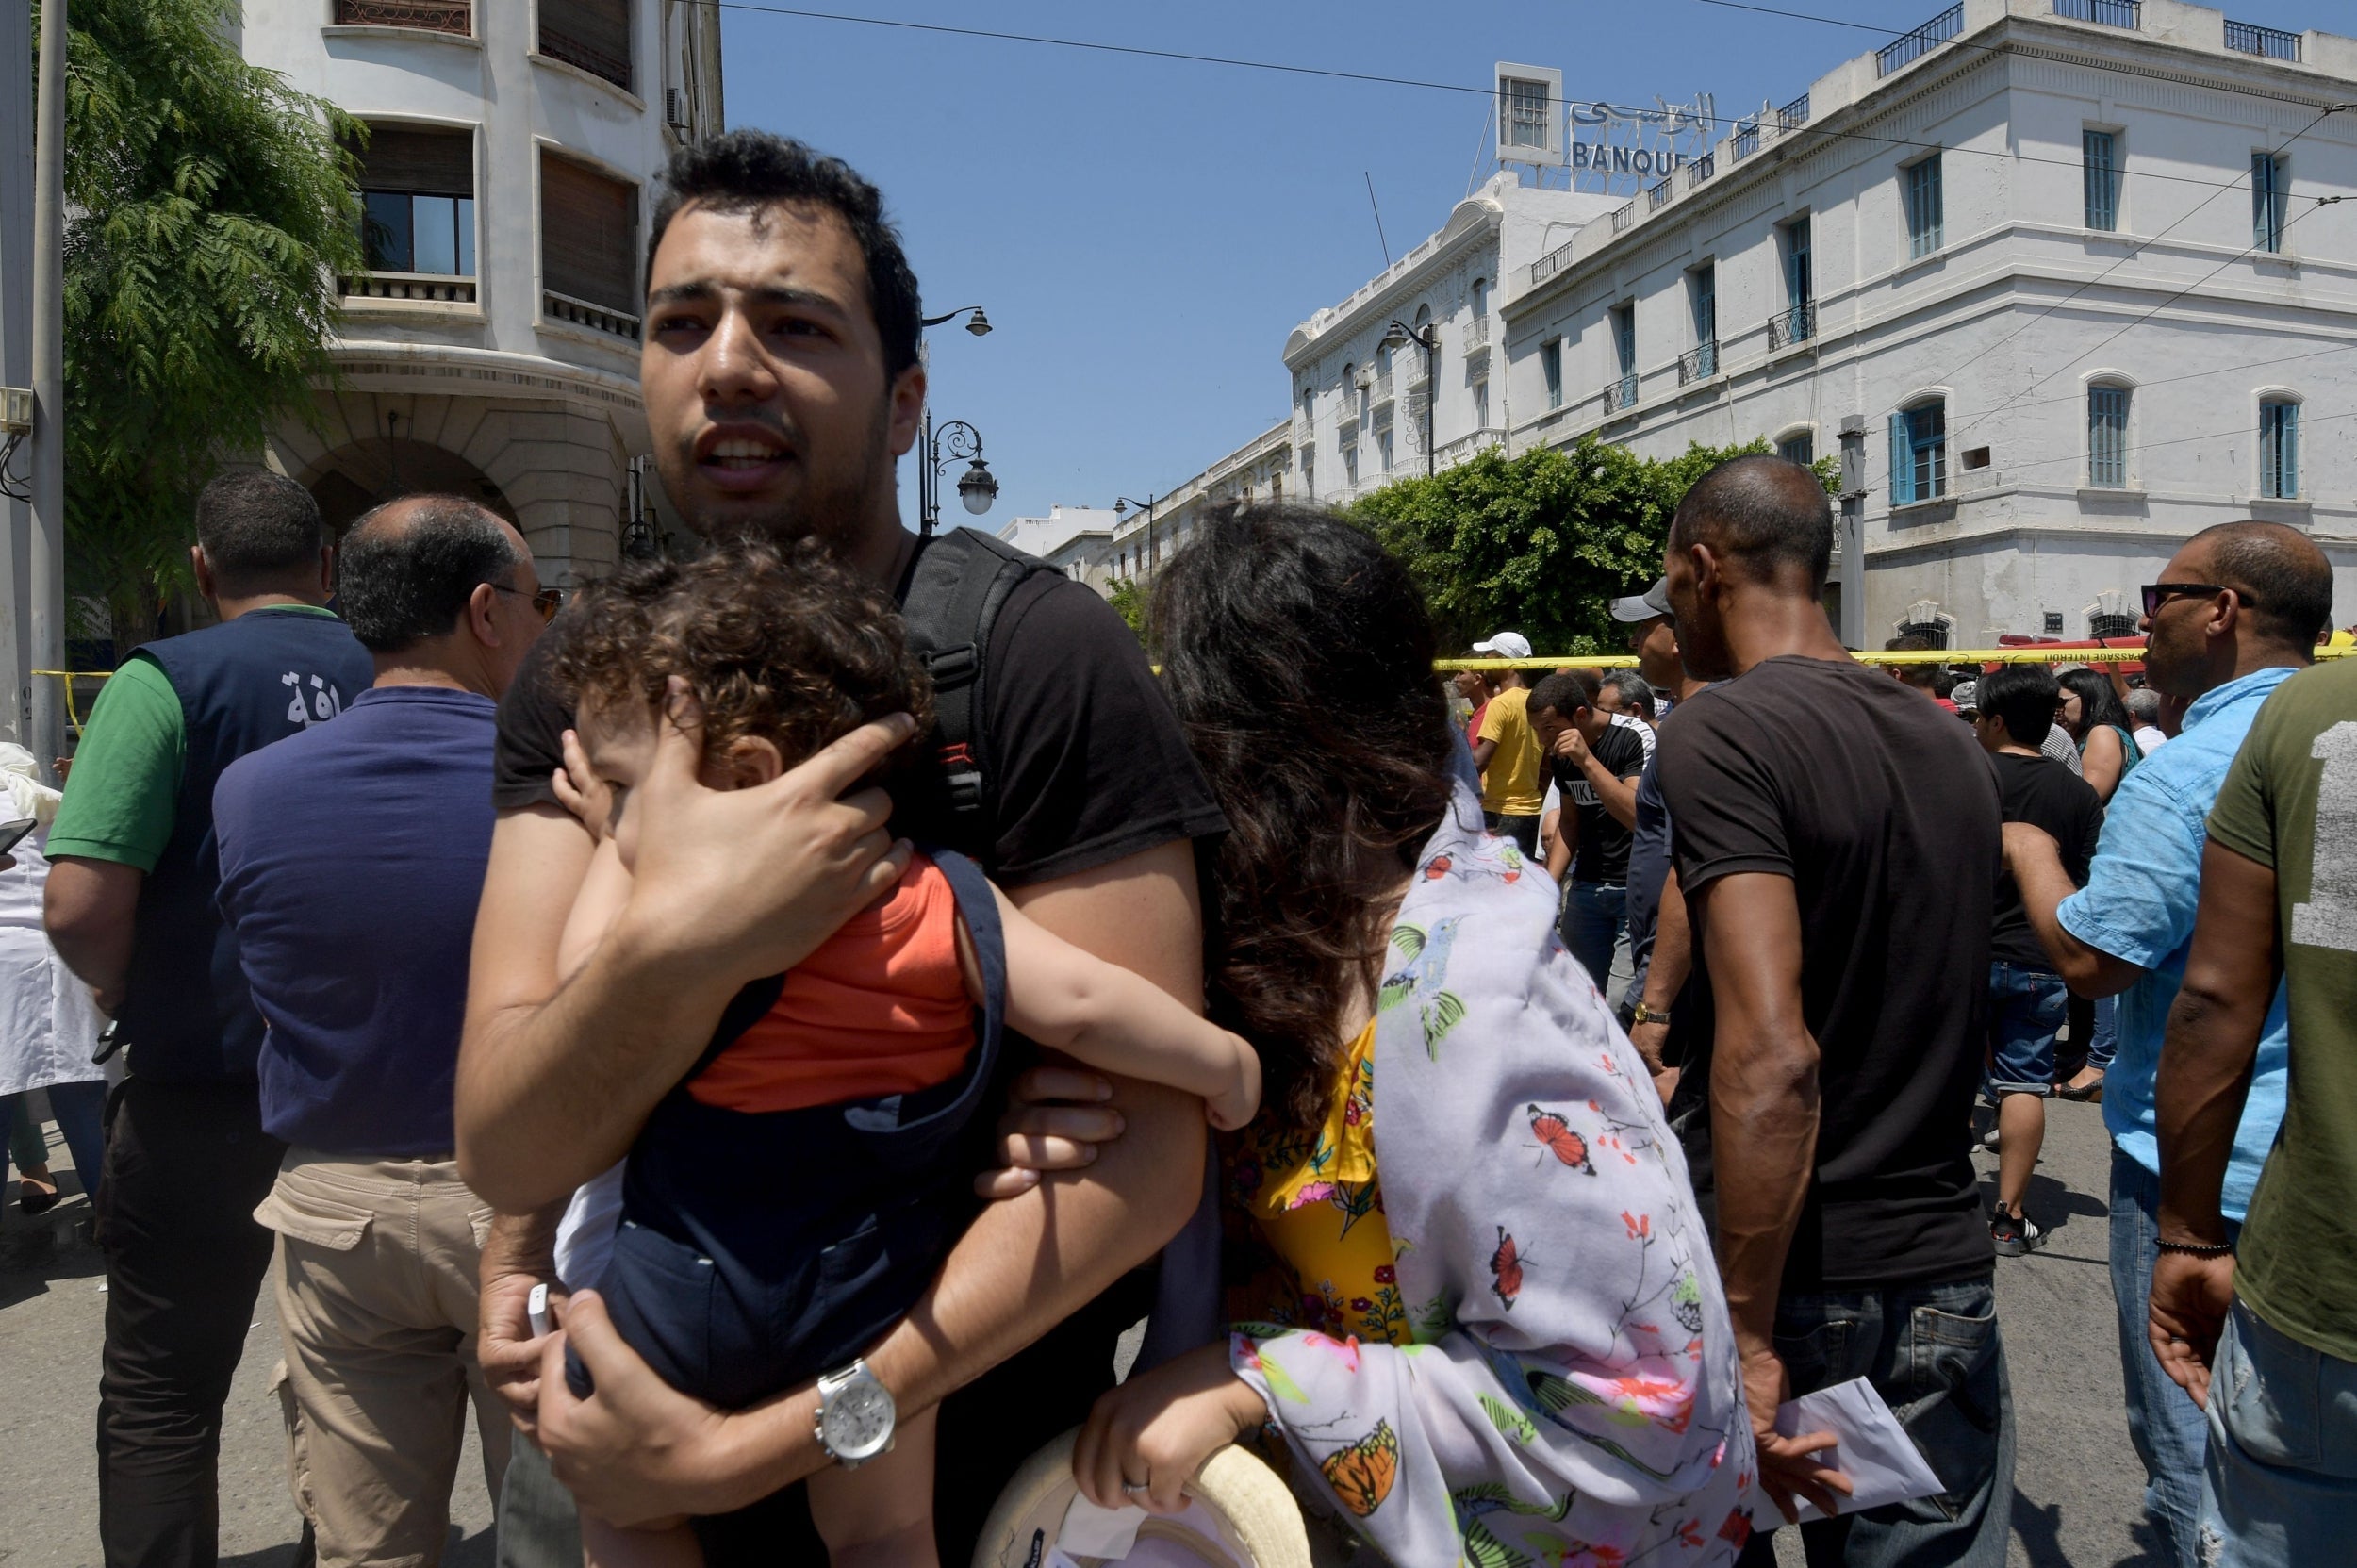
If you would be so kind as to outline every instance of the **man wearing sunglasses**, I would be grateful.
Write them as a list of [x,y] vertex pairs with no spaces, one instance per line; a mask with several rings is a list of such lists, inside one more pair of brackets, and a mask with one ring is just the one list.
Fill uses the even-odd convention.
[[[2042,948],[2072,991],[2088,999],[2118,995],[2118,1054],[2104,1080],[2104,1117],[2113,1140],[2110,1246],[2130,1433],[2148,1472],[2147,1508],[2170,1532],[2180,1564],[2194,1565],[2207,1436],[2201,1410],[2159,1366],[2147,1345],[2147,1302],[2158,1254],[2173,1245],[2160,1235],[2155,1088],[2167,1016],[2184,975],[2199,900],[2207,817],[2245,735],[2270,692],[2309,662],[2330,618],[2332,580],[2325,556],[2297,529],[2244,520],[2209,528],[2190,538],[2143,593],[2147,684],[2188,703],[2180,736],[2131,772],[2112,798],[2085,889],[2074,891],[2052,839],[2027,823],[2005,826],[2005,855]],[[2284,1001],[2280,989],[2268,1012],[2221,1197],[2230,1234],[2238,1229],[2283,1111],[2287,1045]]]

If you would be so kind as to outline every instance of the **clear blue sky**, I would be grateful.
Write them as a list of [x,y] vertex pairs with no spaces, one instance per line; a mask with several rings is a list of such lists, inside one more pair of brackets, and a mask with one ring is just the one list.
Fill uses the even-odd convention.
[[[846,158],[881,186],[903,230],[930,313],[981,303],[997,330],[981,340],[950,328],[932,338],[933,408],[980,426],[1002,493],[983,523],[1170,489],[1284,415],[1291,388],[1279,354],[1293,325],[1355,289],[1384,266],[1363,173],[1371,174],[1393,256],[1442,224],[1490,146],[1488,87],[1498,58],[1563,68],[1566,96],[1640,104],[1713,92],[1722,116],[1794,96],[1833,64],[1887,41],[1872,33],[1673,0],[1464,8],[1393,0],[1197,0],[1160,7],[1030,0],[956,6],[939,0],[804,0],[812,8],[1466,84],[1479,96],[723,9],[728,121],[794,135]],[[2344,0],[2233,0],[2229,14],[2268,26],[2346,28]],[[1762,0],[1904,30],[1942,8],[1937,0]],[[915,520],[915,460],[902,469],[903,516]],[[966,517],[949,494],[943,522]]]

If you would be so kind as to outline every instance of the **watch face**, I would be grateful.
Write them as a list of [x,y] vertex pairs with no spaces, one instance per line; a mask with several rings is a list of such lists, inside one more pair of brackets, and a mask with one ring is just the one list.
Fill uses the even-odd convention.
[[870,1377],[861,1376],[837,1390],[826,1405],[822,1425],[827,1445],[839,1460],[864,1460],[882,1451],[892,1437],[897,1411],[890,1393]]

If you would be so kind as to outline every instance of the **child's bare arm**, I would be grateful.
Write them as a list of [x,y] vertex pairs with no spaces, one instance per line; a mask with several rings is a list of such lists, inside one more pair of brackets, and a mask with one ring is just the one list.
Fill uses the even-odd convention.
[[614,839],[601,836],[566,922],[558,951],[557,971],[560,979],[569,979],[594,950],[628,900],[632,886],[632,876],[620,862]]
[[1203,1098],[1211,1125],[1228,1130],[1247,1123],[1260,1104],[1261,1071],[1257,1054],[1243,1038],[1195,1015],[1154,983],[1080,949],[1030,920],[994,886],[1004,933],[1007,971],[1007,1023],[1029,1038],[1112,1073],[1169,1084]]

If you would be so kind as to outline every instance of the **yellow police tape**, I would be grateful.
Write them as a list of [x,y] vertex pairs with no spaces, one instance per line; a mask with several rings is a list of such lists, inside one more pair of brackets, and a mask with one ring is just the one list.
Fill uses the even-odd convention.
[[75,710],[73,682],[76,679],[89,679],[105,680],[110,678],[111,672],[96,671],[35,669],[30,671],[32,675],[62,679],[70,722],[77,730],[82,726],[83,720]]

